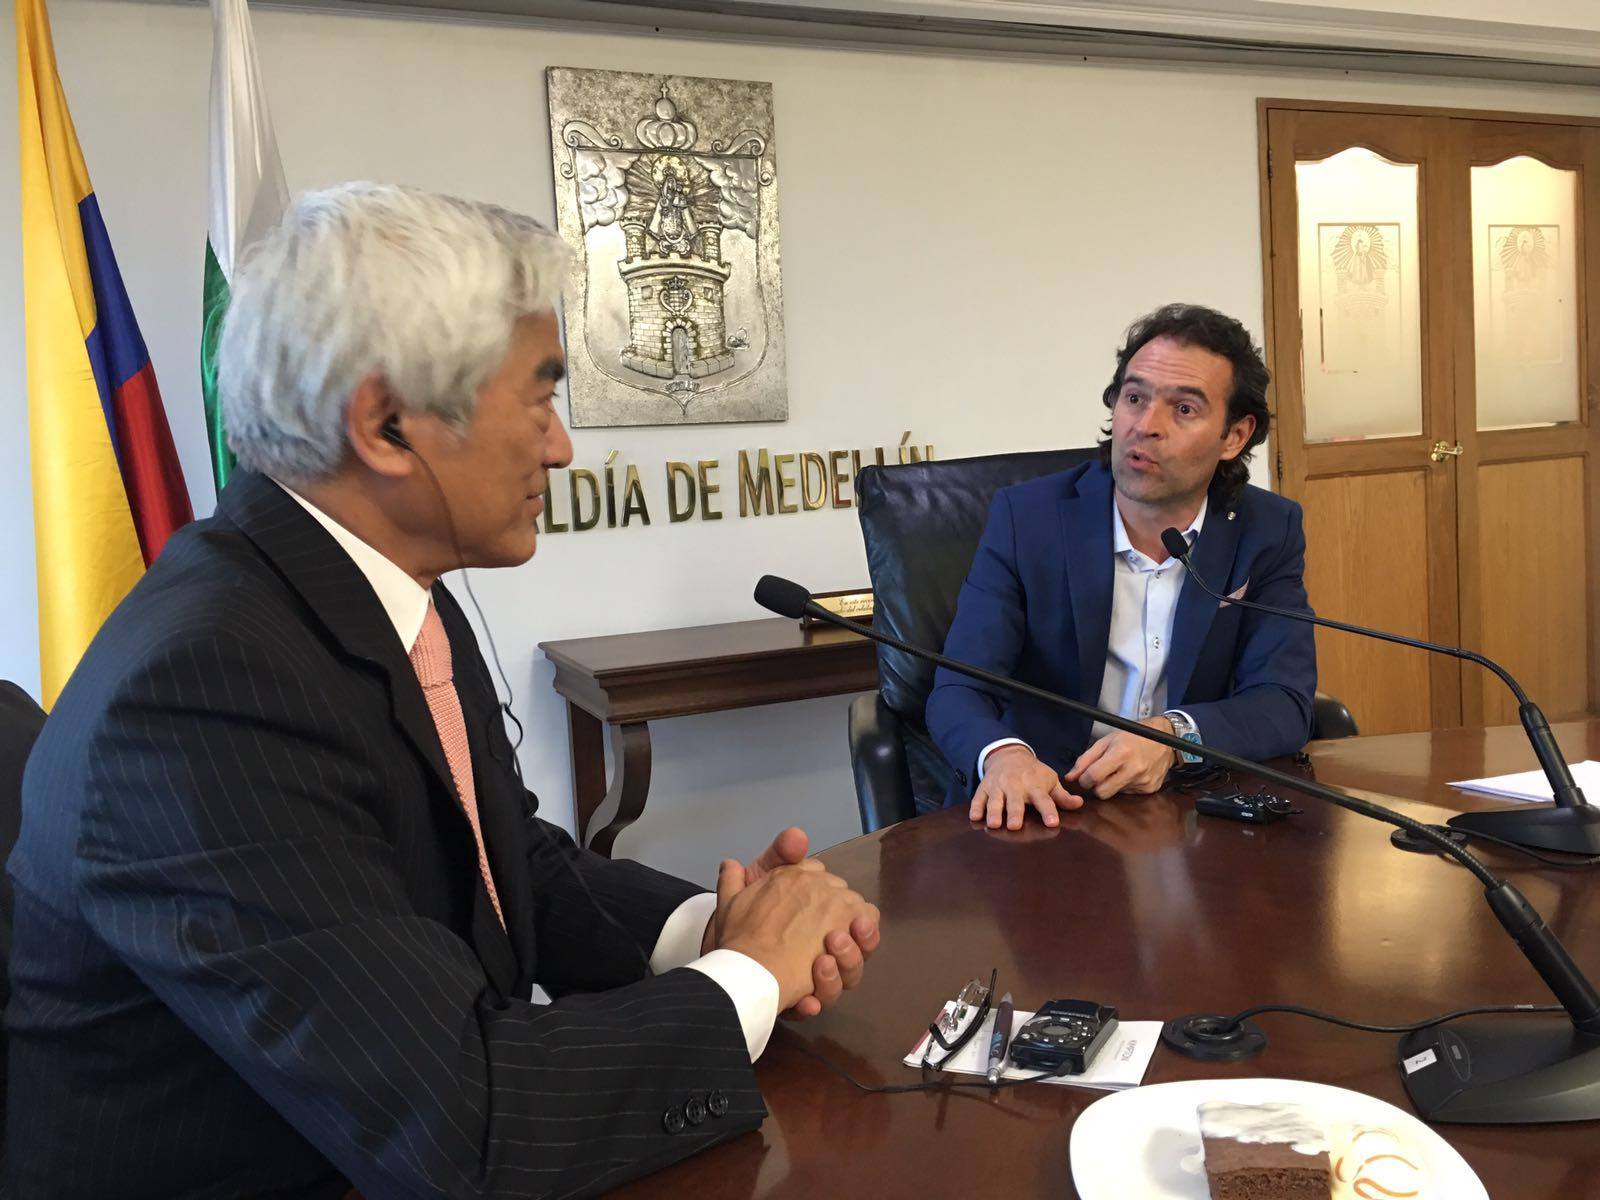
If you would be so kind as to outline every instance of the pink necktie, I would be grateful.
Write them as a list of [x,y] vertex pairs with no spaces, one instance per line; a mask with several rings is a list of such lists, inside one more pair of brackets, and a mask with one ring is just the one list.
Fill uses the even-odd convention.
[[476,839],[480,871],[490,899],[504,927],[504,919],[487,858],[478,812],[467,731],[458,695],[453,683],[452,657],[448,637],[434,606],[430,601],[421,630],[409,656],[431,713],[463,809]]

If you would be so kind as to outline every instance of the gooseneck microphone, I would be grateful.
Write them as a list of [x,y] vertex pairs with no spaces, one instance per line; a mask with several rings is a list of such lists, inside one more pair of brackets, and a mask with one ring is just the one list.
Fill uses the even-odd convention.
[[[1565,1018],[1522,1017],[1514,1029],[1485,1020],[1440,1025],[1409,1034],[1400,1044],[1400,1061],[1415,1064],[1431,1050],[1429,1065],[1405,1067],[1402,1081],[1416,1108],[1426,1120],[1517,1123],[1600,1119],[1600,995],[1530,903],[1508,882],[1500,879],[1473,854],[1433,828],[1386,807],[1201,743],[1195,744],[1078,701],[905,642],[872,627],[828,612],[794,581],[768,575],[759,580],[753,596],[762,607],[793,620],[804,616],[841,628],[1003,690],[1064,708],[1070,712],[1399,828],[1433,845],[1467,869],[1482,883],[1490,908],[1565,1011]],[[1217,1015],[1199,1014],[1167,1022],[1162,1039],[1180,1051],[1198,1058],[1238,1057],[1264,1048],[1266,1038],[1256,1026]]]
[[1488,657],[1469,650],[1386,632],[1297,611],[1221,595],[1194,569],[1187,540],[1176,528],[1168,527],[1160,536],[1167,553],[1182,563],[1199,588],[1225,604],[1449,656],[1480,665],[1501,678],[1519,703],[1519,716],[1536,757],[1552,789],[1554,805],[1521,805],[1512,809],[1460,814],[1447,824],[1468,833],[1478,832],[1525,846],[1588,855],[1600,854],[1600,810],[1590,806],[1574,779],[1544,715],[1509,672]]

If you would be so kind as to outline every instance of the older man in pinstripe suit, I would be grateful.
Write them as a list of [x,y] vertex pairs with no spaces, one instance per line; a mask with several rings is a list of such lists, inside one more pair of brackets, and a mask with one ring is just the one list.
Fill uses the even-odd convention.
[[[352,185],[304,197],[240,272],[221,348],[221,384],[230,436],[243,468],[220,496],[216,516],[184,529],[100,632],[47,722],[27,770],[22,833],[9,867],[17,895],[10,1009],[10,1159],[20,1194],[31,1197],[330,1197],[550,1196],[595,1193],[759,1124],[765,1112],[751,1071],[780,1010],[813,1014],[855,982],[877,940],[877,911],[812,859],[798,830],[785,832],[755,864],[723,863],[716,895],[633,863],[599,860],[534,815],[473,630],[438,577],[457,566],[521,564],[533,553],[545,475],[572,451],[551,402],[563,365],[555,309],[566,262],[558,239],[530,220],[497,209],[399,188]],[[546,1006],[526,1000],[536,982],[557,999]]]

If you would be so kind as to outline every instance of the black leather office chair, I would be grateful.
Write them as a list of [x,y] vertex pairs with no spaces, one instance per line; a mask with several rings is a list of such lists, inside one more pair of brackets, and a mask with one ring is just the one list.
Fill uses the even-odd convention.
[[[936,650],[942,649],[995,492],[1004,487],[1091,461],[1098,452],[1091,447],[863,468],[856,480],[856,496],[874,598],[873,626],[911,644]],[[887,647],[878,646],[880,691],[854,700],[849,713],[849,742],[863,829],[868,832],[941,805],[950,779],[950,768],[925,730],[924,711],[935,673],[932,664]]]
[[1352,713],[1339,699],[1318,690],[1314,696],[1311,736],[1313,740],[1337,739],[1358,736],[1359,729]]
[[[1091,447],[863,468],[856,481],[856,495],[874,597],[874,626],[913,645],[942,650],[955,611],[957,598],[980,540],[993,494],[1001,488],[1093,460],[1098,451]],[[924,712],[935,669],[924,661],[882,645],[878,646],[879,692],[855,699],[849,711],[850,752],[863,831],[870,832],[942,805],[952,771],[925,729]],[[1314,706],[1313,737],[1353,737],[1358,728],[1345,705],[1319,693]]]
[[[20,824],[22,776],[27,757],[45,720],[45,713],[24,690],[12,683],[0,680],[0,1010],[9,1000],[8,969],[14,904],[12,886],[3,866],[17,840]],[[3,1143],[6,1079],[4,1036],[0,1034],[0,1143]],[[0,1180],[0,1198],[10,1195],[8,1183]],[[0,1175],[4,1175],[4,1163],[0,1160]]]

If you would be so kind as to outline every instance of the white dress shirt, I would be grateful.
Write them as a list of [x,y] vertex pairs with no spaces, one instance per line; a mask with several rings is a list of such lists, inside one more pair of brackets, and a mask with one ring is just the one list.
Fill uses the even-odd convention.
[[[682,966],[702,972],[722,987],[735,1005],[752,1063],[761,1055],[770,1037],[777,1016],[779,989],[776,979],[765,967],[738,951],[719,949],[700,955],[702,935],[716,907],[716,894],[703,892],[683,902],[666,920],[649,960],[651,971],[658,974]],[[432,597],[398,565],[287,486],[278,484],[319,522],[348,555],[372,587],[396,631],[402,647],[409,652],[421,630]]]
[[[1167,665],[1177,604],[1187,572],[1180,561],[1170,558],[1160,564],[1132,546],[1115,499],[1111,505],[1114,561],[1112,601],[1106,661],[1098,707],[1136,721],[1173,711],[1167,708]],[[1207,498],[1183,536],[1191,547],[1202,529],[1208,506]],[[981,781],[988,754],[1004,745],[1027,744],[1015,737],[989,743],[979,754],[978,772]],[[1091,737],[1097,740],[1114,730],[1098,721],[1091,727]]]

